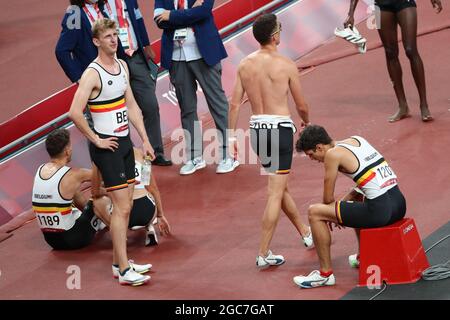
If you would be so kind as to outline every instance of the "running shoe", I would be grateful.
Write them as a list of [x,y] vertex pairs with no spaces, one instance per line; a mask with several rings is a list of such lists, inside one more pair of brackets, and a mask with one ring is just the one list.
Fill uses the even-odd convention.
[[306,276],[301,275],[293,278],[294,283],[302,288],[313,288],[323,286],[330,286],[335,285],[335,278],[333,274],[327,277],[323,277],[320,272],[319,270],[315,270],[310,273],[310,274]]
[[270,266],[277,266],[281,265],[285,263],[285,258],[281,255],[275,255],[269,250],[267,255],[266,257],[258,256],[257,255],[256,262],[256,266],[259,268],[264,268]]
[[309,228],[309,232],[308,236],[304,237],[302,237],[303,242],[306,248],[312,248],[314,245],[313,238],[310,226]]
[[143,275],[139,273],[138,273],[131,268],[128,268],[123,275],[119,273],[119,282],[121,285],[125,285],[138,286],[145,284],[151,279],[151,277],[147,275]]
[[346,28],[336,28],[334,32],[335,35],[349,42],[358,47],[359,52],[361,53],[365,53],[367,49],[367,43],[366,45],[367,40],[363,37],[361,35],[355,26],[349,26]]
[[224,173],[228,173],[234,171],[234,169],[238,167],[240,163],[236,160],[231,158],[228,158],[221,160],[217,167],[216,172],[216,173],[220,174]]
[[[140,274],[143,274],[149,272],[152,267],[152,265],[150,264],[138,265],[140,264],[135,264],[133,260],[129,260],[129,265],[131,269]],[[117,265],[112,265],[112,269],[113,277],[115,278],[119,278],[120,273],[119,272],[119,266]]]
[[206,162],[200,157],[199,157],[192,160],[189,160],[186,164],[181,167],[180,171],[180,175],[188,175],[193,173],[198,170],[206,167]]
[[349,265],[353,268],[359,268],[360,264],[359,254],[353,254],[348,257]]

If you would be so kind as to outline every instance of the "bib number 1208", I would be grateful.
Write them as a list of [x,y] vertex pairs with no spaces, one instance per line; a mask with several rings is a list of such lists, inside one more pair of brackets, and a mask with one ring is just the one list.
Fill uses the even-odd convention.
[[386,166],[381,167],[377,169],[378,172],[380,176],[384,179],[385,179],[391,176],[393,173],[389,166],[390,165],[386,165]]

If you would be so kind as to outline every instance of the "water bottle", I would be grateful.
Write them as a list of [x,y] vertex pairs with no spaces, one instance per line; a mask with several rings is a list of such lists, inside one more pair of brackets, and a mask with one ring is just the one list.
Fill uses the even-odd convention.
[[144,185],[150,185],[151,175],[151,161],[149,156],[146,156],[144,159],[142,166],[141,173],[141,184]]

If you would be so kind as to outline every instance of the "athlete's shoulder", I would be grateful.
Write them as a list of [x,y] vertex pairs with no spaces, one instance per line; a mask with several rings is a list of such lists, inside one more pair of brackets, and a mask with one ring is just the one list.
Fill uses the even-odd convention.
[[118,59],[119,63],[126,69],[128,69],[127,63],[123,60],[122,59]]
[[82,79],[84,75],[84,77],[90,77],[95,76],[97,77],[99,72],[98,71],[95,64],[92,63],[86,68],[82,75]]
[[277,54],[277,62],[280,67],[281,67],[292,76],[293,75],[298,75],[298,68],[295,62],[291,59],[281,54]]
[[338,146],[335,146],[335,147],[328,149],[326,153],[325,152],[324,162],[327,163],[340,163],[340,162],[345,154],[344,155],[343,149]]
[[100,78],[99,71],[91,65],[86,68],[86,69],[83,73],[80,79],[80,84],[83,83],[91,83],[99,80]]
[[238,65],[238,69],[241,69],[250,64],[257,58],[257,52],[254,52],[250,54],[242,59]]
[[86,181],[91,179],[92,175],[92,171],[91,169],[72,167],[70,167],[68,172],[67,175],[69,178],[73,179],[78,182],[81,182]]

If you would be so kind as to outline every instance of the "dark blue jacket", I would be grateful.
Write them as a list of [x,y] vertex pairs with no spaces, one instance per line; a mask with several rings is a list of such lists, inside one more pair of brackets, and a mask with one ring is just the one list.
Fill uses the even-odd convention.
[[188,9],[184,10],[175,10],[174,4],[174,0],[155,0],[155,10],[160,8],[172,11],[171,12],[169,20],[158,24],[158,27],[164,30],[161,41],[161,66],[166,69],[170,70],[173,51],[173,36],[176,29],[187,27],[193,27],[199,51],[205,61],[209,66],[213,66],[218,63],[223,59],[227,57],[226,51],[214,21],[212,11],[214,4],[214,0],[205,0],[202,6],[191,8],[196,0],[188,0]]
[[[80,79],[82,74],[89,64],[97,57],[98,53],[97,49],[93,43],[92,38],[91,24],[84,10],[80,8],[76,12],[68,10],[64,16],[61,24],[62,30],[56,46],[55,52],[57,59],[65,73],[72,82],[76,82]],[[132,25],[138,41],[138,45],[140,49],[150,44],[144,21],[140,13],[137,0],[125,0]],[[125,57],[125,53],[119,41],[119,46],[117,56],[122,59]],[[78,28],[74,15],[79,12],[81,19]],[[107,18],[108,11],[103,6],[99,8]]]

